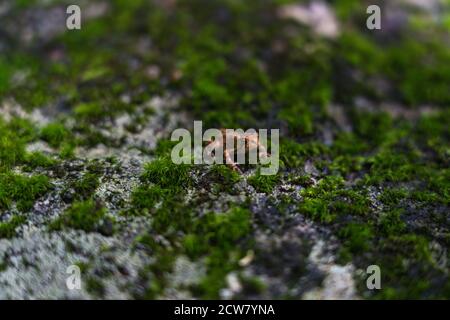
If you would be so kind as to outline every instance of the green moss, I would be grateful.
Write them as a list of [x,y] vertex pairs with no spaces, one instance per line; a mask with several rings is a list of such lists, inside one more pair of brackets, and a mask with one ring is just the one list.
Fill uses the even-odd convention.
[[164,214],[170,215],[171,206],[176,202],[181,202],[188,187],[192,185],[192,181],[189,173],[190,169],[190,165],[177,165],[173,163],[169,157],[162,157],[146,164],[144,171],[140,178],[142,183],[133,192],[131,198],[131,208],[122,213],[124,214],[139,215],[150,213],[154,213],[158,204],[163,200],[163,205],[156,212],[161,214],[157,217],[169,217]]
[[9,221],[5,222],[0,222],[0,238],[11,238],[15,236],[16,232],[15,233],[16,228],[26,222],[26,218],[23,216],[13,216]]
[[[340,53],[335,56],[338,61],[337,66],[341,67],[345,65],[365,74],[357,80],[349,78],[348,81],[343,81],[345,74],[340,75],[341,81],[338,85],[338,96],[345,100],[345,96],[352,97],[362,92],[367,95],[380,98],[380,94],[385,98],[393,98],[412,105],[419,105],[427,102],[438,105],[447,105],[450,97],[445,86],[449,74],[446,62],[450,54],[447,46],[437,39],[431,36],[418,42],[416,37],[409,35],[394,43],[390,43],[381,48],[380,44],[366,36],[353,32],[344,32],[338,44]],[[387,77],[395,89],[390,91],[394,93],[391,97],[386,97],[384,92],[375,93],[367,83],[367,77]],[[422,85],[426,83],[435,83],[431,86]],[[339,73],[344,72],[338,69]]]
[[[377,298],[385,299],[400,298],[407,298],[405,297],[420,299],[431,298],[440,293],[430,290],[430,275],[439,276],[439,272],[434,267],[433,260],[428,241],[420,235],[406,234],[399,236],[392,236],[380,242],[379,247],[383,250],[380,254],[379,261],[383,273],[383,289],[376,292],[370,292]],[[437,287],[444,289],[445,283]]]
[[137,213],[143,213],[147,212],[155,207],[159,202],[174,194],[170,191],[172,190],[164,189],[158,186],[140,186],[133,190],[132,197],[132,202],[133,210]]
[[60,157],[64,159],[70,159],[74,157],[75,151],[75,144],[72,142],[67,142],[63,144],[60,149]]
[[349,223],[344,227],[340,229],[338,234],[340,238],[344,241],[344,246],[349,249],[352,254],[366,252],[370,247],[373,236],[373,232],[371,226],[367,224],[355,223]]
[[161,207],[156,210],[152,216],[153,220],[152,225],[153,230],[159,234],[162,234],[171,239],[177,242],[180,235],[179,232],[186,232],[192,224],[194,218],[192,210],[184,203],[183,194],[171,197],[162,203]]
[[398,182],[414,180],[424,169],[417,165],[418,157],[414,154],[396,153],[392,151],[382,151],[373,157],[368,159],[367,162],[370,166],[370,172],[364,176],[364,183],[368,185],[373,184],[380,184],[384,182]]
[[43,140],[49,143],[49,145],[55,148],[59,148],[64,141],[70,137],[70,133],[63,124],[54,122],[56,123],[51,123],[42,128],[41,131],[40,135]]
[[105,116],[105,112],[98,103],[84,103],[77,105],[74,109],[74,115],[78,118],[85,121],[96,121],[100,119]]
[[22,163],[25,159],[26,152],[25,151],[25,144],[31,141],[35,136],[35,130],[28,121],[18,118],[14,118],[6,124],[1,117],[0,120],[0,171],[9,169]]
[[339,18],[343,20],[348,20],[355,15],[360,15],[364,13],[365,13],[365,11],[364,4],[357,0],[334,0],[332,1],[333,7],[334,7]]
[[264,280],[260,278],[255,276],[251,276],[241,275],[239,279],[242,284],[244,295],[251,295],[264,293],[267,289],[267,285],[264,281]]
[[24,158],[25,151],[25,147],[23,143],[7,136],[2,136],[0,139],[0,169],[4,170],[12,167],[21,162]]
[[351,110],[348,115],[352,120],[353,128],[352,132],[340,132],[335,139],[331,148],[331,152],[334,157],[331,168],[346,174],[347,173],[361,170],[365,162],[365,157],[361,156],[374,149],[390,142],[389,135],[392,135],[392,118],[386,113],[373,113]]
[[280,111],[278,117],[282,120],[286,121],[291,135],[304,137],[306,135],[313,134],[313,126],[314,126],[312,109],[310,109],[302,103],[298,103]]
[[371,113],[367,112],[358,112],[353,110],[351,113],[352,122],[354,126],[353,130],[356,135],[363,140],[368,142],[373,146],[377,146],[385,142],[387,136],[390,132],[392,128],[392,119],[388,113],[384,112]]
[[301,194],[304,199],[299,205],[299,211],[319,221],[327,223],[333,222],[339,216],[344,216],[348,215],[363,216],[367,215],[370,211],[370,202],[363,190],[356,191],[344,188],[344,180],[338,176],[328,176],[320,181],[316,186],[307,188],[301,191]]
[[284,165],[288,168],[293,168],[303,166],[304,162],[309,158],[322,156],[328,154],[328,148],[324,145],[320,143],[314,142],[310,142],[302,144],[298,143],[293,140],[289,139],[283,139],[283,137],[280,141],[280,159]]
[[[327,229],[342,240],[341,252],[359,269],[375,263],[382,267],[383,289],[374,295],[361,288],[362,297],[399,298],[448,297],[448,276],[440,271],[431,258],[430,243],[436,242],[448,250],[449,232],[445,214],[448,210],[450,186],[449,155],[449,51],[442,27],[418,18],[416,12],[409,12],[408,26],[392,35],[360,31],[366,17],[364,4],[357,0],[327,1],[342,22],[340,37],[330,40],[314,35],[310,29],[277,16],[278,6],[296,1],[284,0],[250,2],[240,1],[177,1],[177,11],[146,1],[127,2],[114,0],[106,14],[84,23],[82,32],[64,33],[51,40],[63,48],[63,62],[47,59],[35,52],[50,53],[38,43],[33,44],[33,50],[6,36],[5,49],[0,59],[0,95],[15,100],[26,110],[62,102],[74,111],[39,131],[26,120],[15,117],[10,121],[0,120],[0,174],[10,177],[0,180],[0,209],[30,206],[35,200],[27,177],[11,178],[10,169],[46,172],[52,169],[52,158],[24,151],[27,144],[41,138],[58,150],[62,159],[72,158],[77,144],[87,148],[102,144],[108,147],[122,147],[124,142],[111,139],[98,128],[124,111],[133,116],[133,124],[126,129],[135,134],[148,119],[147,100],[173,92],[180,97],[179,109],[204,122],[205,127],[246,128],[281,128],[280,157],[289,182],[303,187],[299,204],[291,199],[276,198],[280,220],[288,219],[289,208],[327,225]],[[146,166],[140,184],[132,193],[129,213],[147,215],[152,227],[136,241],[149,250],[155,259],[143,272],[148,288],[147,297],[154,298],[164,292],[175,258],[184,253],[207,264],[207,276],[192,290],[195,297],[217,297],[227,272],[240,270],[236,262],[249,243],[245,232],[222,236],[221,224],[233,229],[226,218],[211,217],[203,208],[214,208],[222,194],[236,194],[239,177],[224,166],[195,167],[174,165],[168,157],[174,143],[162,138],[151,153],[159,158]],[[105,169],[91,163],[81,180],[68,183],[77,199],[87,200],[72,211],[98,211],[90,200]],[[248,180],[260,192],[270,193],[279,180],[256,175]],[[13,23],[19,7],[38,5],[36,1],[21,0],[5,18],[7,25]],[[341,104],[345,128],[326,110],[329,104]],[[391,111],[394,117],[378,110],[387,103],[410,109],[406,112]],[[149,65],[157,66],[161,72],[156,79],[149,79],[146,70]],[[159,45],[141,50],[143,33]],[[423,106],[431,106],[438,111],[416,117]],[[306,162],[314,167],[314,179],[304,175]],[[234,196],[219,205],[234,207]],[[369,112],[357,103],[368,100]],[[73,134],[62,124],[74,123]],[[93,291],[102,292],[98,283],[92,283]],[[237,215],[251,224],[251,217]],[[27,74],[26,81],[20,81],[20,74]],[[123,96],[130,97],[130,103],[123,103]],[[193,197],[186,197],[187,190],[193,191]],[[249,233],[247,227],[232,221]],[[280,233],[286,227],[281,222]]]
[[0,86],[1,90],[0,93],[3,94],[6,92],[9,87],[10,81],[10,79],[12,71],[6,60],[2,57],[0,60]]
[[178,142],[176,141],[172,141],[168,139],[162,139],[158,140],[156,147],[153,151],[153,155],[154,154],[158,157],[162,157],[166,156],[166,157],[171,155],[171,152],[174,146],[178,144]]
[[379,219],[379,228],[382,234],[387,235],[398,235],[403,233],[406,229],[406,224],[402,219],[403,209],[391,209],[393,210],[383,212]]
[[[142,276],[144,281],[148,283],[143,298],[156,299],[163,291],[167,283],[167,273],[171,271],[176,257],[176,253],[180,253],[179,251],[181,239],[184,233],[192,226],[193,218],[191,208],[185,206],[178,195],[172,195],[165,199],[158,208],[153,208],[154,202],[146,202],[146,198],[142,198],[140,202],[135,205],[141,204],[147,211],[151,209],[152,219],[152,226],[148,233],[144,233],[135,239],[136,245],[143,246],[151,251],[155,258],[154,262],[148,265],[143,272]],[[165,245],[157,240],[162,236],[170,242],[169,246]],[[140,192],[139,190],[134,192]]]
[[258,170],[255,175],[252,176],[247,179],[248,183],[255,188],[257,192],[261,192],[265,193],[270,194],[275,186],[278,184],[279,180],[280,180],[278,175],[261,175],[260,170]]
[[251,229],[251,216],[249,211],[242,208],[236,207],[225,213],[219,214],[213,213],[209,213],[202,217],[196,220],[190,233],[185,238],[183,242],[187,254],[193,258],[206,253],[212,248],[216,248],[227,251],[233,250],[237,241],[247,235]]
[[37,136],[37,131],[35,127],[31,121],[30,120],[18,117],[13,117],[8,123],[5,128],[12,133],[13,133],[22,141],[26,142],[30,142],[34,140]]
[[106,210],[100,202],[89,198],[88,200],[74,203],[59,217],[50,224],[50,230],[60,230],[64,228],[70,228],[83,230],[88,232],[101,231],[102,224],[106,223],[108,219],[106,215]]
[[[105,169],[105,165],[102,161],[98,159],[96,159],[89,161],[89,162],[86,166],[86,170],[92,175],[96,175],[98,176],[104,173]],[[115,164],[115,160],[113,158],[111,159],[106,159],[108,160],[108,164]]]
[[314,181],[312,179],[310,175],[303,175],[295,173],[292,173],[288,175],[288,182],[293,184],[298,185],[305,187],[309,187],[313,185]]
[[383,203],[389,206],[398,205],[399,203],[402,199],[406,199],[409,193],[406,189],[389,188],[385,188],[379,198]]
[[329,192],[337,191],[341,188],[343,187],[345,182],[343,178],[339,176],[328,176],[317,182],[319,183],[315,186],[302,191],[302,195],[311,196],[316,196],[325,195]]
[[[192,289],[196,295],[204,297],[217,297],[220,289],[225,285],[226,274],[232,270],[238,268],[238,259],[243,256],[248,248],[247,237],[252,228],[250,212],[245,208],[235,207],[224,213],[218,213],[210,212],[198,217],[194,213],[188,204],[183,204],[178,197],[170,197],[163,200],[159,207],[152,210],[152,227],[149,233],[137,237],[136,242],[150,249],[157,260],[146,269],[149,284],[145,296],[149,298],[155,298],[163,291],[167,281],[166,275],[172,268],[176,255],[188,255],[191,259],[196,260],[205,258],[207,262],[207,275],[201,282]],[[162,236],[172,244],[167,246],[155,240]]]
[[252,228],[250,211],[237,207],[223,214],[210,213],[197,220],[192,229],[186,236],[183,241],[183,246],[187,254],[192,258],[200,257],[207,254],[206,260],[207,272],[205,277],[194,290],[196,293],[204,298],[218,298],[219,290],[225,286],[225,278],[228,273],[238,267],[237,262],[244,254],[245,245],[237,248],[236,244],[245,240]]
[[166,276],[172,269],[173,264],[175,260],[175,256],[168,252],[164,253],[161,253],[156,256],[156,262],[146,267],[144,276],[148,284],[144,296],[145,299],[157,299],[163,292],[168,283]]
[[45,155],[41,152],[34,152],[26,154],[25,159],[25,163],[24,170],[27,171],[31,171],[37,168],[49,168],[53,166],[57,163],[57,161]]
[[0,209],[9,209],[14,202],[16,205],[18,210],[23,211],[27,211],[32,208],[34,201],[50,190],[51,185],[47,177],[40,175],[36,175],[29,177],[11,173],[0,174]]
[[220,194],[224,192],[230,193],[234,194],[234,188],[235,184],[239,182],[241,178],[239,174],[231,169],[225,165],[213,165],[209,170],[204,178],[205,182],[211,186],[212,186],[212,192],[216,194]]
[[446,199],[434,192],[426,191],[415,190],[410,193],[410,199],[427,204],[432,205],[440,203],[447,205],[449,204],[448,197]]
[[96,174],[88,172],[81,179],[76,181],[69,186],[74,189],[76,199],[81,200],[85,200],[89,198],[95,191],[99,185],[99,176]]
[[227,253],[216,249],[212,249],[210,255],[206,258],[207,274],[203,279],[201,279],[199,284],[195,286],[192,290],[196,295],[201,297],[204,299],[219,299],[219,291],[226,286],[226,281],[225,279],[228,273],[236,269],[238,260],[240,256],[237,254]]
[[[12,93],[17,96],[17,100],[20,102],[24,100],[28,102],[27,99],[33,105],[34,100],[38,100],[37,97],[42,96],[42,92],[46,90],[41,84],[37,84],[33,81],[27,81],[27,86],[36,90],[35,92],[27,90],[17,90],[17,85],[14,76],[23,72],[30,73],[30,80],[37,71],[37,67],[39,64],[39,59],[25,52],[15,52],[11,53],[8,49],[2,56],[0,60],[0,93],[2,96],[6,96]],[[26,109],[31,105],[26,104]]]
[[327,163],[326,165],[330,171],[334,174],[344,176],[357,172],[361,172],[366,164],[366,158],[361,156],[357,156],[341,155],[343,156],[338,156],[333,159],[331,163]]
[[415,136],[418,145],[422,145],[425,150],[433,152],[433,153],[436,158],[436,162],[446,164],[449,158],[450,150],[447,142],[450,138],[450,130],[446,124],[450,119],[450,112],[445,109],[429,115],[423,115],[419,120],[416,130],[411,134]]
[[88,277],[86,281],[86,289],[87,291],[95,296],[99,297],[103,297],[106,291],[106,290],[105,286],[101,280],[96,277]]
[[299,206],[299,212],[308,216],[318,221],[328,223],[333,221],[337,217],[330,210],[327,202],[321,199],[312,199],[308,198],[303,201]]
[[[387,53],[388,55],[385,68],[387,74],[395,81],[399,84],[399,89],[405,102],[414,105],[418,105],[422,103],[430,103],[445,106],[450,102],[450,96],[448,88],[445,84],[450,80],[450,70],[447,62],[450,57],[450,50],[447,46],[431,38],[422,42],[418,43],[415,37],[410,37],[404,41],[401,45],[392,47]],[[401,75],[397,70],[402,70]],[[434,85],[423,85],[430,83]]]
[[38,132],[29,120],[17,117],[13,117],[9,122],[4,122],[0,117],[0,171],[6,171],[17,165],[25,164],[25,170],[30,170],[39,167],[48,167],[52,165],[52,160],[41,153],[36,152],[32,153],[26,153],[25,148],[26,144],[35,141],[38,136]]
[[148,183],[153,183],[163,188],[169,189],[176,188],[185,188],[191,185],[191,180],[189,174],[190,165],[177,165],[172,162],[170,158],[164,157],[155,160],[145,165],[145,170],[141,178],[144,181]]

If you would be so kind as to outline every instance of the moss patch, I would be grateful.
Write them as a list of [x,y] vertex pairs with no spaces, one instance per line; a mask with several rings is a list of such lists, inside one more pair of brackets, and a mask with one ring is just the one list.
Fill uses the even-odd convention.
[[34,201],[46,193],[50,189],[51,185],[48,178],[42,175],[37,175],[29,177],[11,173],[0,174],[0,209],[6,209],[11,208],[12,204],[16,204],[18,210],[23,211],[28,211],[33,205]]
[[26,217],[22,216],[13,216],[9,221],[0,223],[0,238],[11,238],[15,236],[16,232],[16,228],[26,222]]
[[97,231],[109,235],[112,231],[110,224],[113,222],[106,215],[106,210],[100,202],[89,198],[88,200],[74,203],[58,218],[50,224],[50,230],[60,230],[64,228],[70,228],[83,230],[89,232]]

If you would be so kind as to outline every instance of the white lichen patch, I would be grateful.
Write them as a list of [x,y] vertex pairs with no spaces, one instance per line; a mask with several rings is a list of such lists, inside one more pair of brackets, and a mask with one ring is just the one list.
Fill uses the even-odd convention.
[[340,31],[339,25],[336,16],[332,10],[325,2],[319,1],[313,1],[306,5],[294,4],[283,5],[279,10],[279,17],[286,19],[291,19],[305,25],[309,26],[315,33],[324,37],[335,38],[339,35]]
[[319,240],[314,245],[308,258],[312,264],[316,265],[318,269],[325,273],[326,275],[321,288],[316,288],[305,293],[302,298],[307,299],[336,300],[341,300],[358,299],[353,275],[355,268],[351,263],[343,266],[335,263],[335,257],[329,253],[324,253],[324,248],[326,244],[323,240]]
[[[120,239],[108,238],[96,233],[86,233],[78,231],[68,231],[57,233],[50,233],[40,230],[32,230],[20,238],[15,238],[10,240],[0,239],[0,260],[6,265],[6,269],[0,273],[0,299],[86,299],[94,297],[87,290],[86,284],[91,272],[95,272],[95,265],[109,270],[109,277],[104,280],[105,292],[105,298],[130,298],[129,292],[123,292],[124,286],[136,280],[139,269],[147,262],[137,254],[131,252],[129,246],[123,243]],[[67,267],[76,264],[91,264],[92,266],[87,273],[81,273],[81,290],[69,290],[66,284],[68,276]],[[77,249],[68,251],[68,245]],[[109,251],[104,250],[109,247]]]
[[186,289],[190,286],[197,284],[204,277],[206,273],[206,269],[204,263],[202,260],[194,262],[185,256],[180,256],[176,258],[174,265],[172,273],[168,277],[168,285],[163,294],[161,298],[164,299],[191,299],[193,298],[190,292]]
[[12,119],[16,117],[26,119],[38,125],[44,125],[50,122],[50,119],[42,113],[41,109],[34,109],[30,112],[26,111],[22,106],[15,101],[10,99],[5,99],[0,105],[0,113],[3,119],[8,122]]

